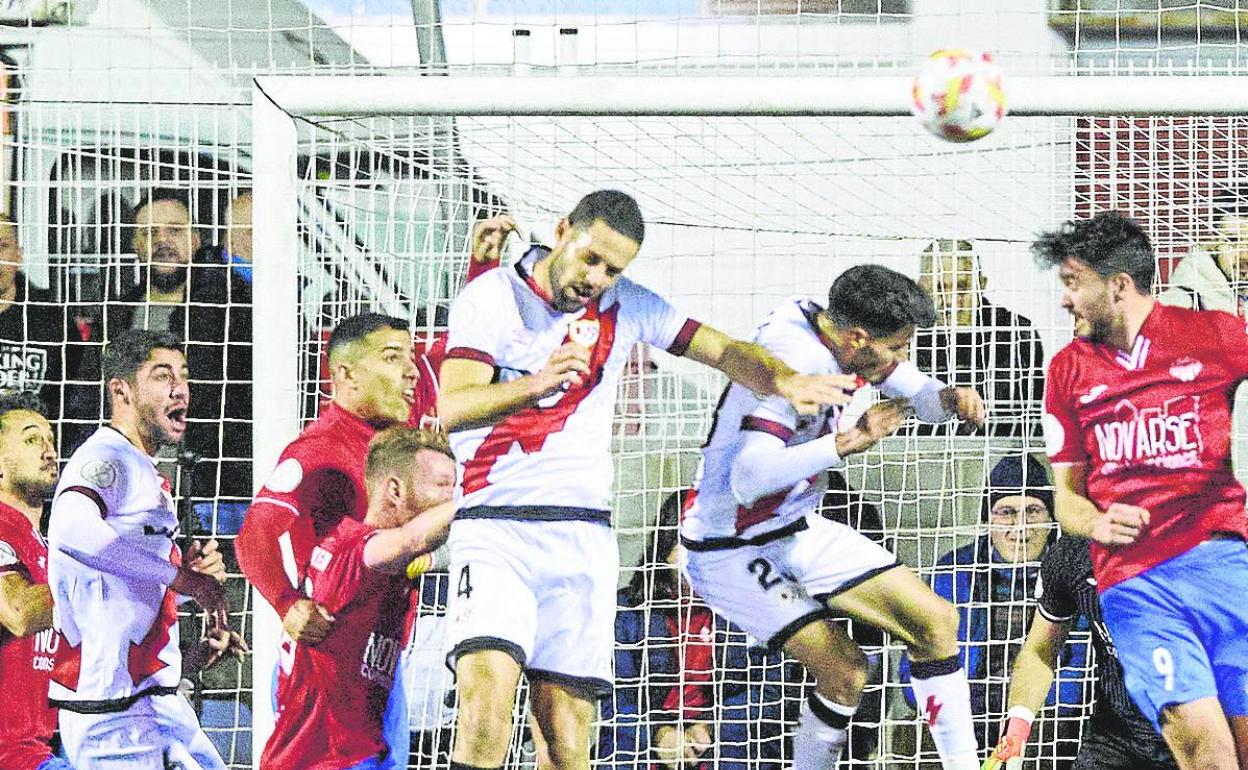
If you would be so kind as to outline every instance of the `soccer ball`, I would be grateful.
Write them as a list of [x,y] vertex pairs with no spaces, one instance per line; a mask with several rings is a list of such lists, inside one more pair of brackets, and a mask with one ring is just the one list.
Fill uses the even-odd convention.
[[1006,114],[1006,103],[1000,71],[988,53],[959,49],[947,49],[931,54],[913,82],[913,112],[927,130],[936,136],[954,142],[969,142],[983,137],[996,128]]

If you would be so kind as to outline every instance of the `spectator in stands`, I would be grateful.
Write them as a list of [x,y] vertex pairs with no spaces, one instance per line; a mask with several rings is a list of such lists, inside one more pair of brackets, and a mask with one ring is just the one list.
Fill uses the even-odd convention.
[[[932,585],[938,594],[955,604],[960,612],[959,638],[972,696],[972,710],[976,717],[977,736],[981,746],[994,746],[1005,711],[1009,666],[1026,638],[1033,611],[1040,559],[1056,533],[1051,482],[1044,466],[1031,455],[1008,455],[997,462],[990,472],[982,507],[982,521],[989,526],[987,534],[942,556],[936,563]],[[1067,646],[1061,664],[1069,669],[1058,675],[1057,684],[1046,705],[1059,704],[1059,716],[1080,716],[1083,699],[1081,669],[1086,665],[1086,644]],[[1057,756],[1075,756],[1074,746],[1060,747]],[[908,682],[908,660],[903,658],[901,667],[902,681]],[[906,687],[906,699],[914,706],[913,692]],[[1066,720],[1075,726],[1074,739],[1078,734],[1078,719]]]
[[1167,288],[1160,293],[1159,300],[1163,303],[1203,310],[1221,310],[1245,317],[1245,304],[1248,300],[1248,189],[1224,189],[1214,196],[1212,207],[1214,233],[1210,239],[1194,247],[1175,267],[1170,275]]
[[[707,770],[713,766],[722,770],[781,766],[784,720],[781,712],[785,673],[781,658],[748,647],[745,634],[713,614],[692,593],[679,568],[678,518],[686,493],[672,493],[662,505],[657,526],[648,537],[647,549],[629,584],[619,592],[616,630],[615,691],[603,704],[603,725],[599,735],[596,767]],[[800,672],[791,681],[801,683]]]
[[[941,239],[931,242],[922,253],[919,282],[932,296],[939,316],[935,326],[916,332],[913,355],[919,368],[953,385],[971,387],[984,394],[989,415],[988,432],[994,436],[1017,437],[1038,435],[1043,393],[1043,348],[1030,320],[990,302],[984,295],[988,280],[982,273],[978,255],[969,241]],[[916,426],[915,431],[927,435],[961,429],[960,423]]]
[[[193,409],[185,443],[196,460],[192,492],[202,521],[220,535],[236,532],[251,495],[251,285],[223,263],[223,247],[200,248],[200,237],[192,221],[187,197],[179,191],[155,189],[137,206],[132,243],[140,269],[140,281],[106,304],[103,320],[91,329],[92,342],[102,343],[124,329],[143,328],[174,333],[185,342],[190,371]],[[82,381],[98,380],[98,355],[84,356]],[[233,243],[244,233],[241,215],[228,238]],[[80,411],[100,415],[98,388],[93,403]]]
[[50,292],[32,285],[22,269],[24,257],[19,241],[18,227],[9,217],[0,214],[0,393],[33,392],[48,406],[54,423],[66,414],[62,398],[62,386],[66,373],[72,369],[66,361],[78,352],[77,346],[66,344],[79,339],[70,333],[64,304],[54,303]]

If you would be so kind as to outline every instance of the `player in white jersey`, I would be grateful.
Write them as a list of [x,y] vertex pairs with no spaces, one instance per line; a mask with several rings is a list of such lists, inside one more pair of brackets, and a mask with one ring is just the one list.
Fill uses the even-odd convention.
[[49,529],[49,577],[54,599],[54,624],[63,637],[50,686],[49,701],[60,709],[59,724],[66,753],[77,770],[113,768],[208,770],[225,766],[200,727],[192,707],[176,690],[182,669],[177,613],[178,595],[193,597],[210,615],[213,639],[238,651],[242,641],[227,628],[228,604],[219,581],[224,578],[224,565],[215,547],[190,546],[184,557],[173,541],[178,522],[168,482],[158,473],[153,457],[162,445],[179,443],[185,431],[189,401],[186,364],[179,342],[168,334],[129,329],[117,335],[104,349],[102,367],[112,416],[69,459],[55,493]]
[[916,672],[913,684],[946,770],[979,767],[967,683],[957,655],[958,612],[885,549],[846,525],[826,520],[814,511],[826,488],[826,469],[844,466],[844,457],[867,449],[897,429],[911,409],[922,421],[940,422],[957,417],[982,426],[986,415],[981,397],[972,389],[951,387],[922,373],[906,359],[914,329],[934,323],[933,301],[910,278],[878,265],[851,267],[832,284],[826,309],[809,300],[790,300],[774,311],[760,327],[754,340],[802,374],[851,374],[892,398],[869,408],[855,424],[840,426],[841,408],[833,406],[815,415],[800,415],[780,398],[761,398],[734,384],[723,395],[703,455],[698,483],[682,524],[682,540],[688,552],[688,571],[694,591],[714,610],[775,651],[781,649],[804,664],[817,681],[803,706],[794,742],[794,769],[835,768],[867,675],[867,659],[853,641],[829,619],[832,610],[879,627],[907,645]]
[[588,194],[557,227],[554,249],[534,248],[512,269],[499,269],[478,278],[457,297],[450,314],[447,359],[442,369],[439,411],[460,465],[459,510],[450,534],[452,595],[448,633],[460,702],[452,768],[498,768],[504,763],[512,731],[512,706],[521,672],[528,676],[539,751],[545,767],[588,769],[589,731],[595,711],[593,699],[611,688],[618,550],[608,523],[613,464],[608,449],[618,381],[635,343],[643,342],[712,366],[759,393],[778,396],[802,412],[813,412],[822,404],[845,403],[852,377],[803,377],[758,346],[734,340],[677,312],[662,297],[620,276],[639,250],[645,229],[636,202],[624,193],[606,190]]

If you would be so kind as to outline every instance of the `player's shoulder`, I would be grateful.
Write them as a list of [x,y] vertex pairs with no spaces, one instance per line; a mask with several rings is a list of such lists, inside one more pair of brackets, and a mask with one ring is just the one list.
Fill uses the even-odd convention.
[[18,555],[14,549],[24,542],[32,537],[32,529],[30,521],[18,511],[7,505],[0,503],[0,568],[16,563],[19,559]]
[[649,308],[668,304],[666,299],[656,291],[626,276],[620,276],[608,291],[604,293],[603,306],[607,307],[617,303],[627,311],[644,311]]
[[122,435],[112,428],[105,426],[100,428],[72,453],[61,475],[61,485],[84,482],[97,489],[104,489],[123,485],[128,478],[134,475],[135,466],[141,461],[150,462]]
[[820,341],[814,325],[823,308],[812,300],[802,297],[792,297],[774,308],[759,325],[755,341],[795,370],[804,374],[823,374],[829,372],[833,361],[830,352]]
[[310,558],[310,565],[323,574],[348,569],[353,562],[362,558],[364,545],[378,530],[351,517],[345,517],[332,528],[315,546]]

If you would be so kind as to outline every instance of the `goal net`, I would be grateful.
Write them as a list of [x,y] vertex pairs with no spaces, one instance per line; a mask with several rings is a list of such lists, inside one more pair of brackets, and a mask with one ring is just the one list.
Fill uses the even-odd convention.
[[[705,102],[698,79],[600,81],[624,95],[619,109],[556,78],[527,83],[519,95],[492,93],[490,79],[451,79],[463,110],[427,96],[415,107],[406,78],[387,85],[325,77],[300,82],[259,80],[253,110],[256,206],[274,215],[256,222],[257,286],[257,383],[256,463],[259,476],[326,398],[323,362],[327,329],[360,310],[380,310],[410,319],[421,341],[436,341],[466,269],[472,222],[505,211],[522,226],[503,262],[513,261],[529,241],[552,244],[554,224],[587,192],[608,186],[635,196],[647,220],[646,242],[628,274],[704,322],[745,338],[773,307],[794,294],[824,299],[833,279],[852,264],[876,262],[923,280],[942,310],[937,328],[918,337],[913,356],[941,377],[980,388],[989,403],[990,427],[981,432],[911,426],[851,462],[825,500],[825,512],[881,539],[924,578],[952,585],[968,631],[963,645],[981,743],[993,744],[1003,717],[1009,662],[1022,644],[1031,617],[1039,548],[1015,547],[1057,536],[1056,524],[1042,517],[1007,524],[988,518],[984,505],[988,475],[1001,459],[1029,454],[1043,462],[1039,398],[1044,363],[1071,337],[1054,275],[1037,271],[1027,250],[1035,234],[1069,218],[1115,207],[1142,221],[1157,247],[1163,280],[1176,261],[1219,240],[1210,198],[1243,182],[1248,124],[1236,116],[1134,117],[1052,115],[1032,106],[983,141],[960,146],[930,138],[899,106],[863,115],[827,104],[778,117],[755,104],[663,112],[636,93],[674,105],[680,98],[645,89],[677,87],[697,106]],[[637,350],[619,392],[613,448],[617,471],[613,512],[622,558],[616,692],[604,707],[595,743],[598,767],[651,767],[669,741],[697,742],[704,727],[713,745],[693,767],[786,767],[791,730],[807,681],[799,665],[761,650],[734,627],[690,613],[688,589],[668,565],[673,518],[661,512],[669,497],[688,488],[723,380],[708,370],[658,351]],[[874,669],[845,754],[848,767],[937,767],[905,680],[903,646],[869,629],[853,628]],[[424,577],[420,615],[403,674],[412,708],[413,767],[446,767],[456,706],[442,655],[446,577]],[[1033,746],[1038,768],[1072,760],[1092,697],[1087,632],[1074,632]],[[255,652],[256,746],[262,745],[276,621],[258,599]],[[517,767],[534,761],[523,718],[517,721],[510,762]],[[718,666],[705,672],[693,660],[709,648]],[[770,82],[779,101],[792,92],[779,77]],[[709,98],[730,105],[730,91]]]

